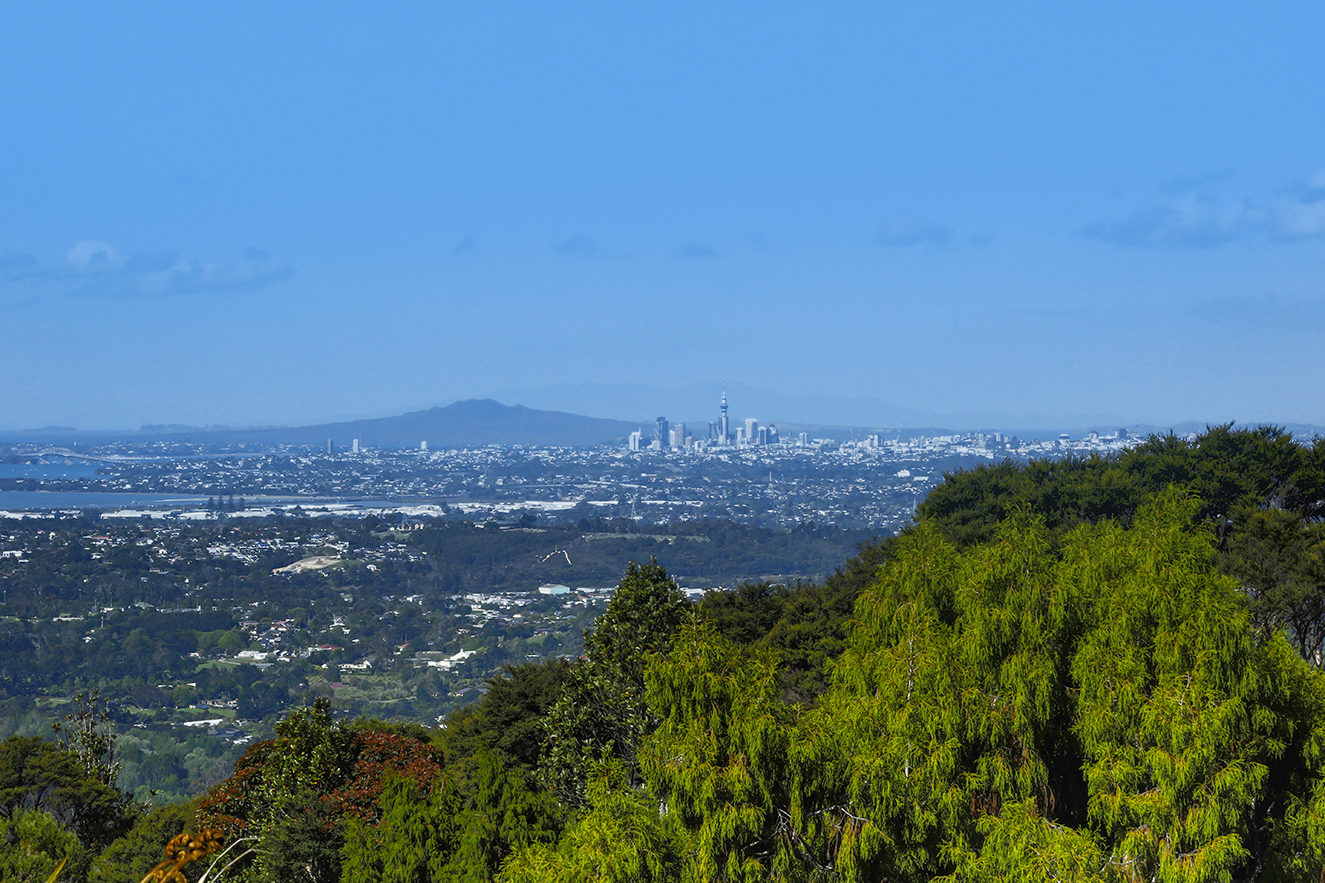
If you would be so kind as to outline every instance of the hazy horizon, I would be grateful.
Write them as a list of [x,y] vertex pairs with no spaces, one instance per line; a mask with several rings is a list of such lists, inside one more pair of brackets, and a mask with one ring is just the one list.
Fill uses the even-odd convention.
[[[1063,432],[1114,434],[1120,429],[1142,434],[1199,431],[1231,422],[1241,426],[1275,425],[1301,436],[1322,433],[1319,425],[1290,421],[1192,420],[1129,421],[1072,414],[1061,420],[1034,414],[1009,417],[984,414],[942,414],[894,407],[878,400],[791,396],[736,384],[728,389],[729,415],[733,425],[743,424],[746,418],[754,417],[760,425],[777,424],[785,433],[816,429],[830,434],[899,431],[912,434],[996,432],[1028,438]],[[683,423],[702,437],[710,420],[717,420],[720,397],[705,407],[696,402],[696,393],[710,393],[707,384],[673,390],[637,385],[590,384],[533,390],[512,389],[439,405],[423,405],[392,414],[345,415],[308,423],[216,424],[146,423],[132,428],[56,425],[0,428],[0,438],[10,443],[62,434],[117,437],[183,431],[261,431],[374,422],[413,415],[475,401],[494,401],[506,408],[522,407],[541,412],[554,412],[635,424],[649,432],[660,415],[672,424]],[[476,416],[469,412],[455,418],[466,424]]]
[[1318,113],[1317,35],[1325,29],[1325,7],[1301,2],[1258,8],[1189,3],[1067,6],[686,4],[649,8],[577,3],[532,7],[237,3],[220,6],[31,6],[8,8],[0,35],[0,79],[9,136],[0,177],[0,426],[129,429],[145,424],[301,425],[388,416],[473,398],[519,393],[525,405],[594,415],[653,393],[666,401],[631,405],[678,419],[712,418],[721,389],[758,391],[767,401],[732,402],[743,417],[774,405],[895,417],[898,424],[1064,426],[1205,423],[1325,424],[1325,387],[1312,379],[1325,318],[1325,121]]

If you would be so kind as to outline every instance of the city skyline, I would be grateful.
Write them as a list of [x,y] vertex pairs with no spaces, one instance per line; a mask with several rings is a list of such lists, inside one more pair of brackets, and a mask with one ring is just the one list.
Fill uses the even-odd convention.
[[[1028,419],[1007,421],[913,412],[899,414],[886,405],[873,401],[806,398],[741,387],[741,391],[752,393],[758,406],[743,407],[739,418],[731,419],[725,387],[713,420],[689,419],[674,421],[665,415],[639,421],[612,417],[611,395],[580,414],[553,403],[538,407],[500,402],[493,398],[471,399],[383,418],[367,418],[318,424],[245,426],[168,424],[146,424],[134,429],[103,430],[64,426],[30,427],[13,430],[0,429],[0,440],[8,444],[42,444],[66,451],[65,444],[95,445],[151,440],[253,445],[290,444],[312,445],[329,453],[347,445],[355,452],[366,438],[373,447],[426,449],[435,441],[451,447],[498,445],[573,447],[613,445],[612,438],[623,439],[627,450],[732,449],[787,444],[803,446],[814,440],[854,441],[867,437],[1020,436],[1029,440],[1131,437],[1173,433],[1186,436],[1218,425],[1281,427],[1302,440],[1323,434],[1321,425],[1286,421],[1172,421],[1164,425],[1078,418],[1077,422]],[[703,411],[685,392],[630,389],[634,401],[664,402],[691,416]],[[763,420],[750,414],[777,414],[774,420]]]
[[1325,424],[1325,391],[1311,372],[1325,325],[1325,120],[1319,116],[1316,35],[1325,29],[1325,7],[1293,1],[1268,9],[1191,3],[988,8],[962,3],[896,8],[854,1],[825,8],[680,3],[659,10],[577,2],[535,9],[237,3],[220,6],[13,7],[0,30],[0,93],[6,104],[6,161],[0,169],[0,428],[134,429],[143,424],[304,425],[382,417],[478,398],[633,420],[660,413],[695,419],[639,391],[676,394],[718,381],[796,403],[787,419],[863,422],[960,428],[1254,422]]

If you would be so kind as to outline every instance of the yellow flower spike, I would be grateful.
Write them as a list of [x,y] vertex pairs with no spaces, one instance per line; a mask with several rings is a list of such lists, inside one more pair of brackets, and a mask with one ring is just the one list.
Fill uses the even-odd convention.
[[141,879],[140,883],[188,883],[180,869],[192,862],[210,855],[219,849],[223,841],[223,836],[219,830],[208,828],[195,835],[181,834],[171,839],[164,848],[166,858],[155,866]]

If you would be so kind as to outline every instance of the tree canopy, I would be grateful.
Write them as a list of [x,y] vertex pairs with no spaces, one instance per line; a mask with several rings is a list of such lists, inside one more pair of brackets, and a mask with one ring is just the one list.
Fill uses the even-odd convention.
[[[1145,502],[1171,485],[1183,488],[1197,502],[1191,518],[1211,529],[1220,568],[1240,581],[1256,626],[1285,632],[1301,654],[1313,665],[1321,664],[1325,602],[1325,438],[1302,444],[1278,427],[1235,428],[1226,423],[1194,437],[1154,436],[1123,454],[1110,457],[1072,457],[1019,464],[1009,461],[948,474],[917,509],[917,524],[932,524],[960,548],[989,540],[1005,518],[1024,508],[1037,513],[1055,538],[1077,525],[1110,519],[1126,526]],[[877,552],[886,555],[891,541],[885,541]]]
[[[704,881],[812,883],[1038,880],[1189,883],[1325,879],[1325,673],[1319,671],[1325,623],[1325,444],[1301,445],[1279,429],[1221,426],[1193,439],[1154,437],[1124,455],[990,466],[948,475],[901,535],[864,546],[824,585],[752,583],[689,605],[659,563],[631,564],[578,659],[508,667],[473,707],[453,713],[437,731],[334,719],[326,702],[288,716],[272,741],[255,744],[201,805],[195,820],[256,841],[259,855],[245,879],[333,881]],[[41,740],[0,745],[0,814],[39,833],[114,795],[78,757]],[[125,865],[143,860],[132,836],[105,854]],[[183,820],[153,813],[135,831],[172,830]]]
[[542,766],[543,778],[560,799],[573,806],[583,805],[594,765],[610,759],[619,761],[624,775],[634,784],[637,780],[639,742],[657,723],[645,697],[645,667],[650,654],[665,652],[688,607],[681,590],[654,559],[644,566],[632,561],[607,607],[585,639],[585,658],[572,669],[565,690],[544,720],[547,736]]

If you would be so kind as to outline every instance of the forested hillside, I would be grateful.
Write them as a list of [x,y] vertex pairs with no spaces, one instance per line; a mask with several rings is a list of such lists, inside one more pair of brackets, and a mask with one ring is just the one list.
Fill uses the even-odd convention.
[[[54,862],[72,851],[72,879],[135,880],[157,861],[164,841],[187,827],[254,851],[222,879],[344,881],[982,881],[986,880],[1169,881],[1325,879],[1325,680],[1320,672],[1325,444],[1301,445],[1279,430],[1218,427],[1193,440],[1159,436],[1121,457],[995,465],[948,476],[900,536],[865,546],[823,584],[749,584],[690,605],[657,562],[633,563],[585,640],[581,659],[510,666],[476,703],[451,713],[437,729],[339,717],[325,700],[286,717],[271,740],[250,746],[231,777],[193,807],[150,809],[85,785],[87,798],[59,799],[30,759],[39,746],[11,739],[0,754],[4,825],[45,832],[0,840],[0,862]],[[110,789],[114,779],[85,742],[39,749]],[[108,808],[92,825],[76,815],[83,799]]]

